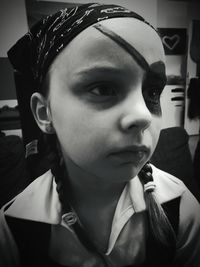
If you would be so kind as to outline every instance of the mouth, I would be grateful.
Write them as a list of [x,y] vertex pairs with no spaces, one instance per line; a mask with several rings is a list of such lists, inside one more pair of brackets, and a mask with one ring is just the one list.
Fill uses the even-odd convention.
[[150,148],[147,147],[142,145],[141,146],[135,145],[134,146],[130,146],[114,150],[109,154],[109,158],[117,163],[126,164],[135,164],[137,165],[143,162],[149,157],[150,153]]

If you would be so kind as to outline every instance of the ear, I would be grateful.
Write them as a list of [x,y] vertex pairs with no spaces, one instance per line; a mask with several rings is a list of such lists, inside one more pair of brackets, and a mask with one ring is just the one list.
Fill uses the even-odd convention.
[[50,112],[48,102],[44,96],[43,96],[39,93],[34,93],[31,97],[31,101],[30,103],[32,112],[35,119],[40,129],[45,133],[50,134],[55,133],[52,123],[51,115]]

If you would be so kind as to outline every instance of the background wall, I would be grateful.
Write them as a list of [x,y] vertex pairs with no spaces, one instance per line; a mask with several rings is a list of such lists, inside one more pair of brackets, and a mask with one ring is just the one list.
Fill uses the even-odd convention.
[[[196,76],[196,63],[191,60],[189,49],[190,51],[190,44],[192,33],[192,20],[196,19],[200,19],[200,3],[197,1],[172,1],[158,0],[158,15],[157,19],[158,27],[171,28],[187,28],[187,50],[186,55],[178,56],[166,56],[167,75],[174,75],[181,76],[185,79],[184,90],[185,88],[184,97],[184,102],[182,106],[175,107],[169,100],[169,90],[165,90],[163,96],[165,99],[164,104],[164,108],[166,111],[166,115],[163,119],[166,125],[170,125],[169,121],[171,120],[171,125],[174,126],[173,122],[180,125],[184,126],[187,131],[189,135],[197,135],[199,132],[199,120],[190,120],[187,115],[188,111],[188,107],[189,101],[187,95],[187,89],[191,78]],[[170,120],[170,112],[175,114],[176,118],[179,118],[179,123],[174,119]],[[167,116],[167,108],[169,112]]]
[[[0,113],[0,130],[7,128],[10,130],[4,132],[7,134],[16,134],[20,136],[22,135],[20,128],[20,120],[18,110],[14,109],[17,105],[15,86],[14,79],[13,70],[9,61],[7,58],[7,51],[22,35],[26,33],[28,29],[25,4],[25,0],[1,0],[0,5],[0,68],[0,108],[5,107]],[[10,124],[5,124],[4,117],[6,117],[7,115],[12,122],[10,126]],[[9,107],[11,112],[8,112],[7,107]]]
[[1,21],[0,34],[1,39],[0,46],[0,57],[6,57],[8,48],[12,46],[15,41],[23,34],[28,30],[27,24],[26,13],[25,4],[24,0],[1,0],[0,5],[0,23]]
[[[191,78],[196,77],[196,70],[197,64],[191,59],[190,52],[190,45],[192,34],[192,20],[196,19],[199,20],[200,20],[200,3],[196,2],[193,3],[188,5],[188,47],[187,68],[187,73],[186,88],[188,88],[189,84]],[[200,126],[199,119],[191,120],[188,118],[187,114],[189,102],[189,100],[186,93],[185,102],[185,117],[184,126],[187,131],[190,135],[194,135],[199,133]]]
[[[184,55],[166,55],[166,72],[168,77],[175,77],[173,84],[167,85],[161,97],[161,102],[163,114],[163,128],[171,127],[176,126],[184,126],[184,117],[185,103],[184,99],[185,95],[186,77],[186,73],[187,51]],[[188,2],[179,2],[159,0],[157,2],[157,28],[168,28],[187,29],[188,21],[187,14]],[[176,98],[180,100],[177,101],[172,101]],[[181,84],[177,81],[182,81]]]
[[[25,33],[26,33],[28,29],[27,22],[25,4],[25,0],[1,0],[0,5],[0,41],[1,39],[0,46],[0,100],[8,100],[7,103],[13,107],[16,103],[16,95],[14,82],[13,71],[10,63],[7,58],[7,52],[10,47]],[[2,106],[6,103],[3,101],[0,101],[0,106]]]

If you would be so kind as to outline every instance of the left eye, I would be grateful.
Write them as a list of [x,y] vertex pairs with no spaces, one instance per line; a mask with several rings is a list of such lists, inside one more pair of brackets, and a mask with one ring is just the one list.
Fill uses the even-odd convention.
[[153,88],[155,89],[151,89],[149,92],[149,97],[153,100],[157,100],[155,101],[159,100],[161,94],[161,90],[159,89]]
[[145,100],[148,102],[151,102],[156,104],[159,103],[160,99],[160,96],[162,92],[162,89],[160,88],[150,88],[148,89],[147,89],[143,92]]
[[162,115],[161,114],[160,97],[163,90],[163,87],[145,87],[147,88],[143,88],[143,96],[147,107],[151,113],[160,116],[158,115]]

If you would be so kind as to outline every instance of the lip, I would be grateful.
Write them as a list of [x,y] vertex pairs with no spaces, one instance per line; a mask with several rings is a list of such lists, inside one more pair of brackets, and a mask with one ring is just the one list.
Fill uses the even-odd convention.
[[119,163],[127,163],[138,164],[148,157],[150,153],[150,148],[146,147],[148,146],[140,145],[132,145],[134,146],[129,146],[115,149],[109,153],[109,158]]

